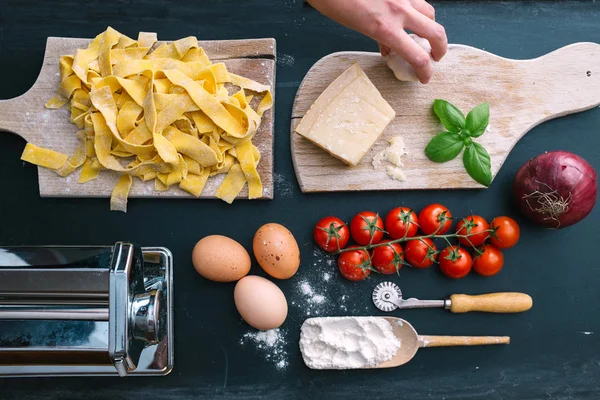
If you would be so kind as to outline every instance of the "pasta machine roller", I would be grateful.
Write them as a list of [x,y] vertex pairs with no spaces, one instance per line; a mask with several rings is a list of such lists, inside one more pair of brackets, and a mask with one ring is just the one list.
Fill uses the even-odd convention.
[[173,369],[173,316],[172,255],[168,249],[160,247],[140,247],[119,241],[113,246],[68,246],[0,247],[0,372],[0,376],[55,376],[88,375],[142,376],[167,374]]

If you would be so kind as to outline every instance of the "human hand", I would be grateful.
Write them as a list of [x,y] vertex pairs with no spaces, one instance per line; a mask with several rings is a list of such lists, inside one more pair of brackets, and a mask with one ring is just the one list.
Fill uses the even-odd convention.
[[[420,81],[425,84],[431,79],[433,72],[431,57],[438,62],[447,52],[448,42],[444,27],[435,21],[435,9],[424,0],[307,0],[311,5],[323,14],[345,26],[371,37],[379,43],[381,54],[385,56],[392,50],[401,56],[414,68]],[[429,40],[432,49],[431,56],[408,35],[405,29],[409,29],[419,36]]]

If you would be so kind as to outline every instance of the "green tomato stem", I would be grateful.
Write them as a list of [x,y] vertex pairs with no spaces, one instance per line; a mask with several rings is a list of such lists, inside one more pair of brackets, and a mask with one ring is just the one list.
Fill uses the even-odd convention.
[[463,238],[467,240],[475,250],[477,250],[476,246],[475,246],[470,242],[469,238],[473,236],[479,235],[487,232],[492,233],[494,229],[488,229],[481,232],[475,233],[470,233],[465,235],[454,233],[450,234],[440,235],[434,233],[432,234],[419,236],[409,237],[404,237],[397,239],[392,240],[384,243],[370,244],[366,246],[355,247],[342,249],[333,254],[340,254],[344,252],[361,250],[368,251],[378,247],[387,246],[394,243],[401,243],[413,240],[432,239],[445,239],[448,243],[450,239],[458,239]]

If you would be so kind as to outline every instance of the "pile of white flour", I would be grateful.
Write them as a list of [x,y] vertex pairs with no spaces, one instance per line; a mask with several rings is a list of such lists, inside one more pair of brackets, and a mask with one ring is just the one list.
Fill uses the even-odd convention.
[[385,361],[392,359],[401,345],[400,341],[394,336],[392,326],[385,319],[370,317],[326,317],[324,318],[309,318],[303,324],[301,329],[300,348],[305,364],[311,369],[351,369],[375,366]]

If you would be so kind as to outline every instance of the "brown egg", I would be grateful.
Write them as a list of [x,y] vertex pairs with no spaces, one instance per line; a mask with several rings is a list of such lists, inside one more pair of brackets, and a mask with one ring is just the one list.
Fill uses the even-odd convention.
[[264,278],[257,276],[246,276],[236,284],[234,292],[234,299],[237,310],[245,321],[254,328],[262,330],[268,330],[277,328],[282,325],[287,316],[288,308],[286,299],[282,291],[272,282]]
[[192,255],[192,261],[195,268],[198,273],[207,279],[219,282],[229,282],[236,281],[247,275],[250,270],[251,264],[251,260],[249,254],[243,246],[234,240],[224,236],[218,235],[211,235],[202,239],[195,245]]
[[271,276],[280,279],[287,279],[293,276],[299,268],[300,262],[300,253],[298,245],[295,239],[290,231],[282,225],[274,223],[268,223],[259,228],[254,237],[253,242],[253,248],[254,254],[260,266]]

